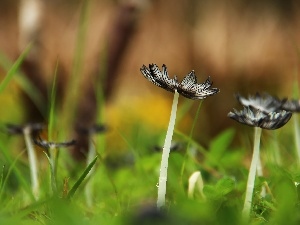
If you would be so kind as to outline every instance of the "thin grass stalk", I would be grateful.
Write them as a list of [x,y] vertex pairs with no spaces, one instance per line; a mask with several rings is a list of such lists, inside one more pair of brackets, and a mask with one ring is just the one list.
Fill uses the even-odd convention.
[[[1,201],[3,195],[4,189],[8,181],[8,179],[13,170],[15,170],[14,172],[18,174],[16,175],[20,174],[18,170],[16,168],[16,164],[20,158],[25,152],[25,150],[21,152],[15,157],[14,161],[12,161],[10,162],[10,166],[7,171],[4,178],[4,176],[1,177],[2,182],[1,180],[0,198]],[[4,173],[5,164],[3,167],[3,171]],[[4,174],[5,173],[1,174],[4,175]],[[17,175],[18,179],[20,176],[18,177]],[[33,194],[31,193],[30,193],[31,195]],[[33,197],[34,199],[34,196]]]
[[31,181],[31,187],[33,195],[37,201],[38,197],[39,199],[39,190],[38,171],[38,164],[34,148],[33,145],[34,147],[31,137],[31,129],[28,125],[27,127],[25,127],[23,132],[28,154],[30,171]]
[[2,168],[1,176],[0,181],[0,198],[1,200],[1,195],[4,185],[4,183],[6,175],[5,176],[6,172],[5,174],[6,170],[5,165],[3,165]]
[[0,83],[0,93],[2,93],[8,85],[14,76],[15,75],[16,75],[21,65],[25,58],[29,53],[29,52],[31,49],[32,44],[29,44],[18,58],[13,64],[2,81]]
[[[26,93],[32,101],[42,115],[45,116],[45,112],[44,107],[45,100],[42,95],[40,90],[30,81],[28,77],[27,77],[19,70],[17,70],[16,75],[13,76],[14,80],[20,87],[20,89]],[[10,71],[14,64],[8,58],[8,57],[0,52],[0,66],[5,70]],[[2,81],[0,85],[1,86],[2,85]]]
[[67,196],[68,199],[71,199],[74,195],[77,190],[87,176],[90,172],[91,170],[94,166],[98,158],[98,156],[96,156],[92,161],[86,168],[79,178],[75,183],[71,189],[70,190]]
[[208,157],[207,150],[197,142],[192,139],[188,138],[190,137],[188,136],[176,129],[175,128],[175,133],[185,141],[188,141],[186,142],[190,141],[191,143],[197,150],[198,151],[203,155],[205,156],[203,157]]
[[[97,116],[96,120],[97,124],[103,124],[105,120],[106,115],[105,114],[105,110],[103,110],[105,105],[105,100],[104,85],[106,77],[106,70],[107,72],[106,66],[103,66],[102,70],[100,72],[98,77],[96,77],[95,81],[94,90],[96,95],[97,103],[97,109],[96,107]],[[96,144],[92,143],[98,147],[98,151],[100,154],[104,154],[105,144],[105,138],[103,135],[99,135],[94,139]],[[106,61],[107,61],[104,55],[102,61],[104,65],[107,65]]]
[[244,220],[249,220],[252,202],[253,193],[254,189],[256,172],[257,170],[257,166],[259,161],[260,151],[260,140],[262,129],[263,128],[255,127],[254,140],[254,146],[252,158],[249,172],[246,190],[246,194],[242,214]]
[[[90,171],[88,175],[87,174],[87,178],[90,177],[90,178],[86,184],[85,189],[85,195],[87,206],[91,208],[93,205],[93,180],[91,176],[94,172],[95,170],[94,166]],[[93,161],[96,156],[96,150],[92,139],[92,135],[90,133],[89,142],[89,149],[87,157],[87,166]]]
[[50,96],[49,114],[48,117],[49,122],[48,123],[48,140],[49,142],[53,141],[53,129],[56,121],[55,120],[56,102],[56,83],[57,77],[58,63],[57,61],[56,66],[54,73],[54,77],[52,82],[52,86]]
[[273,133],[274,133],[274,138],[273,145],[274,145],[273,149],[272,153],[273,151],[273,155],[275,163],[280,166],[282,165],[282,161],[279,147],[278,138],[278,133],[276,129]]
[[86,37],[88,25],[88,18],[90,10],[90,5],[91,5],[89,0],[85,0],[82,2],[82,6],[80,14],[79,24],[78,31],[76,39],[76,43],[74,57],[72,65],[72,71],[69,83],[67,88],[67,92],[64,101],[64,106],[62,114],[62,127],[65,132],[60,135],[63,136],[71,130],[71,127],[75,119],[77,108],[76,110],[76,106],[80,97],[80,85],[82,82],[82,77],[84,57],[85,51]]
[[296,149],[298,160],[298,165],[300,165],[300,139],[299,134],[300,136],[299,125],[298,126],[299,122],[298,114],[295,113],[293,116],[294,118],[293,117],[294,133],[294,137],[295,141]]
[[180,107],[179,109],[178,107],[176,119],[178,122],[181,122],[184,117],[191,109],[193,105],[194,101],[195,100],[190,100],[188,99],[182,103]]
[[182,181],[185,168],[186,162],[186,161],[188,154],[189,149],[192,142],[192,139],[194,130],[197,120],[199,116],[200,111],[202,104],[203,101],[200,101],[200,102],[197,109],[196,114],[194,118],[191,130],[189,135],[189,139],[187,143],[187,146],[186,151],[184,155],[184,159],[183,162],[181,169],[180,178],[180,182],[182,185]]
[[49,163],[50,169],[50,187],[52,191],[53,194],[57,193],[57,189],[56,180],[54,172],[55,171],[53,165],[52,166],[52,161],[48,154],[45,152],[44,152],[47,159]]
[[158,190],[157,208],[159,209],[165,205],[166,186],[167,180],[168,160],[170,151],[171,143],[175,125],[176,117],[177,106],[178,104],[179,93],[175,90],[172,106],[171,114],[167,132],[163,149],[162,158],[161,162],[159,179]]
[[[52,83],[51,91],[49,95],[50,95],[49,115],[48,116],[49,123],[48,124],[48,139],[49,141],[53,141],[53,129],[55,124],[56,98],[56,83],[57,77],[58,63],[57,61],[56,66],[54,73],[54,77]],[[57,193],[57,181],[56,177],[57,171],[57,166],[58,152],[56,147],[54,146],[50,146],[49,151],[49,155],[50,155],[49,159],[50,167],[50,180],[51,186],[53,193]]]
[[[6,179],[8,179],[10,173],[13,171],[20,184],[24,189],[32,201],[33,200],[35,199],[32,193],[31,188],[28,184],[27,180],[24,177],[22,173],[19,168],[18,169],[17,163],[19,159],[26,151],[27,150],[22,151],[16,156],[13,159],[7,151],[7,147],[3,145],[1,141],[0,140],[0,144],[1,154],[4,158],[10,165],[10,167],[7,173],[7,176],[6,176],[4,184],[7,182]],[[0,200],[2,195],[0,192]],[[2,190],[3,192],[3,189]]]
[[[293,118],[294,134],[294,138],[296,150],[296,152],[298,159],[298,167],[300,167],[300,139],[299,134],[300,136],[299,125],[299,120],[298,113],[294,113]],[[294,99],[299,99],[299,84],[298,67],[298,63],[295,72],[294,76],[295,74],[293,85],[293,95]],[[298,48],[296,49],[300,50]],[[299,50],[298,52],[299,55]]]
[[57,163],[58,151],[56,147],[54,146],[50,146],[49,151],[50,156],[49,160],[51,173],[50,174],[50,178],[51,186],[53,193],[57,193]]

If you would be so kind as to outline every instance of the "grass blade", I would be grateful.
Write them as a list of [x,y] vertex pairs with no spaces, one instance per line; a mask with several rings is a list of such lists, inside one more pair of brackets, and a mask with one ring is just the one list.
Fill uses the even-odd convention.
[[[45,111],[45,106],[44,108],[45,103],[45,99],[42,94],[41,92],[30,80],[22,71],[17,71],[17,75],[13,77],[16,82],[20,87],[22,91],[28,95],[31,100],[35,105],[43,116],[46,116]],[[13,61],[12,63],[6,56],[1,53],[0,54],[0,66],[4,68],[4,69],[8,71],[13,65]]]
[[55,171],[52,161],[46,152],[44,152],[48,160],[50,167],[50,180],[51,184],[52,192],[55,193],[57,192],[57,188],[56,179]]
[[0,84],[0,94],[5,89],[13,77],[17,72],[18,70],[25,58],[28,54],[31,48],[31,45],[28,45],[21,55],[19,57],[12,66],[7,73],[7,74]]
[[5,165],[3,165],[2,170],[0,181],[0,200],[1,198],[1,194],[4,186],[5,176]]
[[50,95],[50,100],[49,113],[48,120],[49,118],[48,125],[48,139],[49,141],[53,141],[53,129],[55,122],[55,118],[54,118],[56,107],[55,109],[56,99],[56,82],[57,78],[58,62],[55,69],[54,75],[51,92]]
[[181,183],[182,184],[183,175],[185,170],[186,161],[188,156],[188,152],[190,147],[192,138],[193,138],[193,134],[196,123],[199,116],[200,111],[202,104],[203,101],[200,101],[200,102],[197,109],[196,115],[193,122],[189,137],[187,144],[187,146],[186,151],[184,155],[184,159],[181,169],[180,177]]
[[92,162],[88,165],[80,177],[73,186],[69,192],[67,198],[69,199],[73,197],[76,191],[79,187],[85,178],[86,177],[87,177],[89,173],[95,164],[98,158],[98,156],[96,156]]
[[80,15],[79,24],[76,43],[71,76],[69,83],[67,87],[67,91],[65,99],[65,104],[62,115],[62,121],[64,121],[62,125],[69,133],[71,127],[70,127],[73,122],[75,118],[76,112],[76,105],[80,96],[79,88],[82,80],[82,77],[84,57],[85,50],[86,38],[88,23],[88,19],[90,11],[90,1],[84,0],[82,4]]
[[28,183],[24,177],[20,170],[16,165],[20,158],[25,152],[25,150],[21,152],[16,156],[14,160],[11,157],[6,151],[4,146],[3,146],[0,141],[0,149],[3,154],[5,159],[7,160],[10,165],[10,167],[5,178],[3,182],[3,187],[1,190],[0,197],[0,199],[3,193],[3,189],[5,186],[7,182],[7,180],[12,170],[13,171],[14,171],[18,179],[18,180],[22,185],[22,186],[31,199],[34,200],[34,197],[31,191],[30,187]]

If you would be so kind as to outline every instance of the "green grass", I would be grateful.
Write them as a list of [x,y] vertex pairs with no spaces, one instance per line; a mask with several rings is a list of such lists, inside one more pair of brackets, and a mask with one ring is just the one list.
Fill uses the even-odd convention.
[[[243,162],[251,153],[252,148],[238,147],[232,147],[236,131],[232,129],[226,130],[211,140],[207,149],[188,136],[177,131],[175,134],[176,140],[189,146],[187,155],[185,148],[172,152],[169,159],[169,176],[167,186],[166,207],[165,212],[158,213],[157,218],[150,217],[156,213],[141,214],[143,207],[155,207],[157,192],[158,171],[162,152],[156,152],[151,149],[163,138],[146,131],[141,122],[139,126],[133,127],[142,131],[140,135],[120,135],[129,150],[117,155],[107,154],[111,150],[104,146],[102,159],[94,162],[86,168],[83,163],[75,162],[65,154],[61,154],[57,159],[59,163],[57,170],[57,191],[51,191],[50,167],[41,165],[39,178],[41,184],[40,191],[41,195],[40,200],[36,202],[32,197],[30,187],[29,165],[24,153],[21,149],[14,149],[14,142],[18,141],[19,137],[9,138],[5,135],[0,135],[0,150],[1,186],[0,199],[1,203],[0,214],[0,224],[137,224],[150,224],[157,220],[164,224],[240,224],[240,218],[245,191],[248,169]],[[283,161],[281,167],[265,156],[263,163],[267,172],[265,177],[256,180],[256,186],[254,200],[251,213],[251,224],[298,224],[300,220],[298,211],[300,187],[296,184],[300,183],[300,173],[293,161]],[[205,201],[196,190],[194,199],[189,199],[187,194],[188,178],[194,171],[201,171],[204,182],[204,189]],[[87,207],[84,192],[84,186],[93,178],[93,207]],[[266,181],[270,190],[264,198],[260,198],[259,191]],[[268,143],[274,140],[265,138],[261,152],[272,150],[266,148],[273,145]],[[84,179],[93,165],[95,170],[90,179]],[[238,138],[243,138],[243,134],[237,134]],[[45,160],[45,155],[41,154],[40,158]],[[43,164],[48,164],[46,159]],[[185,165],[184,172],[181,168]],[[280,135],[277,141],[280,143]]]
[[[243,135],[232,129],[225,130],[211,140],[209,147],[205,148],[188,136],[176,131],[175,137],[179,142],[189,145],[189,154],[185,154],[186,146],[171,153],[169,160],[169,176],[167,186],[166,206],[165,211],[159,213],[154,211],[157,193],[158,170],[162,152],[153,151],[152,147],[164,137],[159,137],[143,128],[143,123],[133,128],[142,130],[141,136],[123,134],[119,137],[124,139],[129,150],[117,155],[106,154],[96,162],[97,157],[86,169],[84,163],[75,162],[63,155],[59,155],[59,166],[57,170],[57,192],[51,192],[50,166],[42,166],[40,171],[41,197],[37,202],[31,197],[29,170],[28,164],[24,152],[20,151],[18,156],[11,148],[13,140],[8,139],[2,134],[0,141],[1,154],[0,161],[1,170],[0,224],[111,224],[115,225],[131,224],[241,224],[241,214],[247,179],[248,169],[243,161],[251,154],[251,148],[239,147],[233,147],[232,142],[237,138],[243,138]],[[282,161],[283,165],[279,166],[271,159],[263,156],[263,163],[267,172],[265,177],[256,180],[255,192],[251,214],[251,224],[298,224],[300,219],[298,211],[300,196],[300,188],[298,184],[300,180],[300,174],[293,162]],[[193,200],[187,197],[188,179],[194,171],[201,171],[204,182],[204,191],[205,201],[196,189]],[[87,207],[84,192],[84,186],[93,178],[93,199],[94,203],[92,207]],[[270,151],[273,139],[265,137],[262,141],[262,152]],[[259,196],[260,188],[267,182],[269,191],[263,199]],[[91,177],[86,179],[88,172],[95,165],[95,170]],[[182,173],[182,167],[185,162],[185,169]],[[282,129],[293,129],[289,126]],[[46,158],[43,154],[39,158]],[[139,137],[140,141],[134,138]]]

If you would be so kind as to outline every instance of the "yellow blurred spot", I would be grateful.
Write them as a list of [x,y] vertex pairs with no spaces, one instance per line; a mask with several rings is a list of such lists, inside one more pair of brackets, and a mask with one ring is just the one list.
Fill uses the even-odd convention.
[[[121,135],[124,137],[131,137],[134,128],[141,127],[148,132],[144,134],[147,135],[155,134],[167,131],[168,124],[170,116],[172,103],[172,98],[167,98],[160,95],[151,94],[141,97],[130,97],[122,99],[112,105],[107,107],[106,115],[106,119],[108,126],[114,130],[107,135],[108,142],[113,144],[112,148],[122,149],[126,143],[122,139]],[[191,122],[190,116],[186,116],[180,121],[182,122],[176,124],[176,127],[181,130],[185,130],[189,129]]]

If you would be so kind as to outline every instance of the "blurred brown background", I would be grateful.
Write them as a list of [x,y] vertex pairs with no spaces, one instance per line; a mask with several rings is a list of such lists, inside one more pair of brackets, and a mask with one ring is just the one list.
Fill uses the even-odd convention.
[[[103,86],[106,99],[106,123],[110,126],[126,131],[131,123],[146,124],[154,133],[156,129],[166,129],[173,95],[153,85],[142,76],[139,69],[143,64],[155,63],[159,65],[166,64],[171,77],[175,74],[181,78],[194,69],[200,83],[210,75],[215,87],[221,88],[221,92],[217,95],[206,99],[203,103],[195,134],[201,142],[207,144],[212,136],[229,126],[239,126],[234,122],[227,118],[227,113],[234,107],[239,108],[233,96],[237,92],[246,95],[257,92],[266,92],[282,97],[291,97],[293,82],[299,82],[300,6],[297,0],[226,0],[191,0],[181,1],[163,0],[125,0],[121,1],[93,0],[86,1],[82,0],[24,0],[38,3],[36,19],[31,22],[33,26],[28,28],[24,25],[20,26],[26,17],[20,17],[20,6],[25,2],[14,0],[0,0],[0,51],[12,60],[16,59],[29,42],[33,42],[34,45],[22,68],[24,73],[43,91],[45,96],[52,81],[56,63],[59,62],[58,71],[58,92],[62,110],[66,93],[70,91],[67,87],[72,71],[82,8],[87,3],[87,15],[86,34],[84,39],[83,66],[80,72],[80,84],[76,92],[80,93],[76,104],[78,111],[75,121],[75,126],[88,126],[95,121],[97,103],[94,90],[95,78],[99,77],[99,87]],[[42,120],[33,104],[21,99],[24,104],[24,112],[20,113],[24,121]],[[188,133],[190,128],[189,124],[195,114],[197,105],[195,102],[184,124],[181,124],[183,131]],[[6,72],[3,68],[1,72],[1,80]],[[186,100],[181,96],[180,103]],[[28,17],[34,13],[29,11]],[[21,91],[17,96],[22,96]]]

